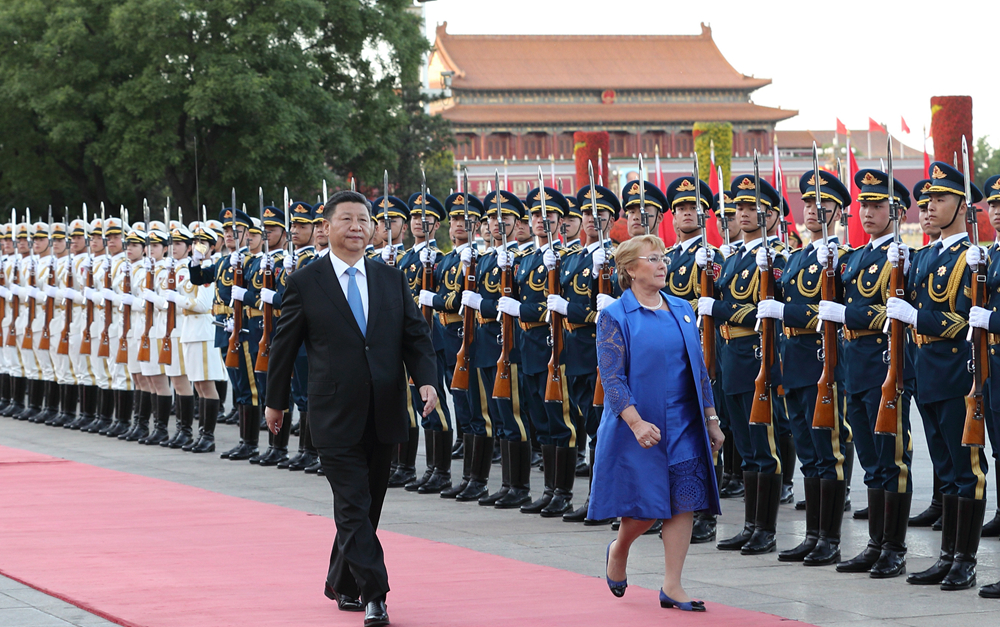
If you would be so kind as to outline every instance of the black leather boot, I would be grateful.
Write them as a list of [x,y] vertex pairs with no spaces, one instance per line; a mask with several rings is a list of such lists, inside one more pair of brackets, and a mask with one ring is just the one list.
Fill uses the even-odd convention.
[[850,560],[838,564],[836,568],[837,572],[854,573],[869,572],[881,554],[881,545],[884,534],[885,492],[880,488],[868,488],[867,493],[869,514],[868,518],[869,534],[869,541],[864,551]]
[[218,414],[216,418],[216,424],[223,424],[226,417],[226,414],[224,409],[228,392],[228,381],[224,379],[221,381],[216,381],[217,394],[219,403],[218,408]]
[[433,432],[428,429],[424,429],[424,444],[426,468],[423,475],[407,483],[403,488],[407,491],[417,491],[422,485],[428,481],[433,474],[435,457]]
[[80,410],[78,416],[71,422],[63,427],[74,430],[80,430],[90,424],[95,418],[95,409],[98,396],[96,391],[97,387],[81,385],[77,389],[79,400]]
[[98,412],[98,418],[92,426],[86,431],[92,433],[105,434],[113,423],[115,415],[115,391],[109,388],[107,389],[100,389]]
[[845,444],[843,472],[846,489],[845,493],[844,512],[850,511],[852,507],[850,495],[851,491],[851,484],[853,473],[855,457],[855,446],[852,440]]
[[147,393],[141,390],[136,390],[134,393],[134,411],[130,427],[123,433],[117,436],[117,439],[127,441],[132,441],[130,439],[139,427],[139,417],[142,413],[138,410],[143,404],[143,399]]
[[[1000,536],[1000,507],[999,505],[994,517],[990,522],[984,524],[982,528],[981,537],[995,537]],[[1000,503],[1000,465],[994,463],[995,479],[995,487],[997,491],[998,499],[998,503]]]
[[470,480],[465,489],[456,496],[456,500],[460,502],[477,502],[483,497],[488,495],[488,483],[491,470],[495,439],[490,436],[480,436],[476,435],[466,445],[466,451],[471,444],[473,450],[470,471]]
[[918,585],[937,585],[942,583],[950,570],[955,559],[956,545],[956,532],[958,521],[958,514],[959,496],[951,494],[943,494],[941,499],[942,503],[942,527],[941,546],[938,561],[928,569],[917,573],[912,573],[907,576],[907,583]]
[[11,403],[11,385],[12,377],[7,374],[0,373],[0,416],[3,416],[6,408]]
[[520,509],[521,513],[530,514],[539,514],[543,509],[549,505],[553,497],[555,488],[555,477],[557,465],[555,457],[556,449],[555,445],[542,445],[541,448],[543,469],[544,485],[544,491],[542,497],[528,504],[523,505]]
[[205,417],[204,407],[205,399],[195,393],[195,410],[194,414],[198,426],[197,431],[191,438],[189,442],[181,446],[181,450],[187,452],[191,452],[198,443],[204,432],[204,415]]
[[922,512],[910,518],[909,523],[909,527],[930,527],[942,517],[942,495],[941,491],[942,483],[935,472],[933,478],[933,494],[930,505]]
[[288,460],[288,444],[291,436],[292,414],[290,411],[286,411],[283,418],[282,425],[277,434],[270,434],[271,445],[265,455],[262,455],[259,461],[259,465],[263,467],[277,466],[281,462]]
[[747,543],[753,534],[756,516],[759,472],[744,471],[742,483],[745,487],[745,507],[744,528],[735,536],[717,543],[717,549],[724,550],[738,551]]
[[299,422],[300,424],[299,447],[302,455],[295,461],[290,460],[288,464],[288,469],[292,471],[304,470],[313,465],[319,461],[318,453],[312,443],[310,421],[307,413],[301,413]]
[[506,494],[497,500],[494,506],[498,509],[515,509],[530,503],[531,499],[530,490],[530,483],[532,452],[531,441],[509,441],[510,471],[510,487]]
[[[588,476],[588,497],[581,507],[564,515],[562,519],[566,522],[582,522],[587,526],[601,526],[613,523],[613,518],[603,519],[590,519],[588,514],[589,512],[589,490],[592,489],[595,452],[595,448],[588,448],[588,454],[589,466],[591,470]],[[713,523],[712,535],[714,540],[715,529]]]
[[451,474],[452,452],[454,432],[450,431],[433,431],[432,436],[434,440],[434,470],[428,481],[418,487],[417,492],[421,494],[439,494],[442,490],[452,487]]
[[240,461],[249,460],[258,455],[260,410],[259,406],[247,405],[241,406],[241,422],[242,438],[241,447],[236,451],[230,454],[228,459],[232,461]]
[[60,403],[61,399],[61,387],[56,381],[46,382],[46,387],[45,410],[42,415],[44,419],[40,416],[37,421],[52,426],[57,426],[58,419],[61,415]]
[[419,439],[420,427],[410,427],[408,433],[408,441],[399,445],[399,464],[395,472],[390,477],[388,485],[389,488],[403,487],[416,479],[415,468],[416,459],[419,448]]
[[822,502],[821,489],[821,480],[817,477],[805,477],[803,481],[805,497],[805,510],[806,534],[804,539],[797,547],[779,552],[778,561],[783,562],[802,562],[815,548],[820,535]]
[[133,427],[133,423],[135,410],[135,392],[130,390],[120,390],[115,392],[116,415],[116,419],[118,426],[110,429],[106,435],[117,439],[125,434]]
[[177,395],[176,402],[176,412],[177,420],[175,436],[170,442],[160,444],[173,449],[179,449],[193,441],[194,405],[194,395]]
[[576,473],[577,447],[555,447],[555,471],[553,496],[548,505],[541,510],[540,515],[544,518],[561,517],[572,510],[573,491]]
[[780,436],[779,443],[781,453],[782,473],[782,482],[780,496],[780,504],[790,504],[794,502],[794,481],[796,454],[794,439],[791,434]]
[[841,557],[840,545],[842,524],[844,513],[844,501],[846,497],[846,482],[842,480],[830,479],[821,479],[820,484],[820,532],[815,548],[802,560],[805,566],[821,566],[834,564],[840,561]]
[[453,446],[451,455],[453,460],[464,459],[465,455],[466,445],[464,436],[467,435],[462,431],[456,421],[455,442]]
[[152,415],[153,393],[146,391],[138,392],[136,405],[135,428],[132,432],[118,437],[127,441],[139,441],[149,436],[149,423]]
[[23,377],[12,377],[11,386],[11,400],[8,406],[4,410],[3,416],[13,418],[24,410],[24,404],[27,380]]
[[981,530],[986,508],[986,499],[958,498],[958,505],[956,539],[954,557],[952,565],[947,574],[941,582],[941,589],[947,591],[962,590],[974,587],[976,583],[977,554],[981,536]]
[[906,537],[912,498],[912,494],[890,492],[886,491],[885,498],[884,531],[880,557],[872,567],[869,577],[876,578],[891,578],[906,573]]
[[148,437],[139,440],[139,444],[152,445],[158,445],[168,440],[169,436],[168,428],[169,424],[170,409],[172,401],[172,396],[166,395],[154,395],[154,423],[153,428]]
[[[304,430],[308,430],[307,423],[307,413],[299,411],[299,422],[292,428],[291,434],[299,438],[298,448],[296,454],[291,456],[275,465],[279,469],[289,469],[293,464],[297,464],[305,454],[303,438]],[[393,446],[392,453],[390,476],[394,472],[398,462],[398,446]]]
[[711,542],[716,539],[717,531],[716,515],[705,512],[696,512],[694,515],[690,544],[699,544]]
[[979,591],[979,596],[985,598],[989,598],[996,599],[1000,598],[1000,582],[999,582],[982,587]]
[[499,442],[499,447],[501,454],[501,487],[498,491],[486,495],[477,500],[480,506],[495,506],[497,502],[509,492],[511,483],[511,448],[513,445],[510,441],[501,439]]
[[782,489],[782,474],[760,473],[758,477],[756,514],[754,524],[754,531],[751,537],[741,549],[741,555],[758,555],[773,552],[776,548],[775,534],[778,511]]
[[45,424],[56,427],[61,427],[71,421],[72,417],[66,413],[64,398],[68,386],[54,383],[54,399],[50,401],[53,405],[54,411],[53,417],[46,421]]
[[24,410],[12,417],[16,420],[28,421],[42,412],[41,406],[44,398],[44,391],[43,382],[35,379],[28,380],[27,389],[28,403]]
[[733,469],[731,477],[728,483],[723,485],[720,489],[720,498],[737,498],[746,494],[745,479],[746,474],[742,469],[742,459],[734,443],[732,450],[732,459]]
[[220,399],[202,399],[203,403],[202,412],[203,418],[200,433],[200,437],[191,449],[191,453],[205,453],[214,452],[216,448],[215,441],[215,429],[218,421]]
[[442,490],[440,494],[441,498],[445,498],[449,499],[456,498],[468,485],[471,479],[471,473],[473,453],[473,435],[468,433],[462,433],[461,442],[456,450],[460,450],[462,454],[460,457],[463,461],[462,480],[450,488]]

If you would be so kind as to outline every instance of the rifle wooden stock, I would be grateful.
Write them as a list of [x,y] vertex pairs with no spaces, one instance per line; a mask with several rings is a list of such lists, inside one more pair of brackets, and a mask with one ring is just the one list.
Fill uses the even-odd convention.
[[[433,264],[423,264],[421,274],[421,290],[434,291]],[[421,311],[428,325],[433,331],[433,321],[434,311],[432,307],[421,305]]]
[[[822,321],[822,332],[823,370],[817,385],[818,390],[812,425],[813,429],[833,429],[837,423],[837,406],[835,394],[835,371],[838,355],[838,337],[836,323],[831,321]],[[833,301],[836,297],[836,273],[835,266],[837,251],[833,249],[829,267],[824,272],[821,285],[821,299],[829,301]]]
[[[903,391],[904,366],[905,326],[902,321],[890,319],[889,348],[889,362],[887,374],[881,388],[881,399],[874,430],[876,434],[897,436],[898,411]],[[901,260],[891,271],[890,278],[890,295],[903,299],[905,295],[905,278],[903,274],[903,264]]]
[[[501,353],[497,362],[497,370],[492,396],[497,399],[512,399],[512,394],[510,353],[513,347],[514,331],[514,320],[509,314],[501,313]],[[513,282],[512,271],[510,266],[501,272],[501,296],[513,297]]]
[[[609,264],[605,261],[598,275],[597,284],[598,293],[609,295],[613,292],[611,280],[612,272]],[[598,368],[595,385],[593,404],[596,406],[603,406],[605,399],[605,393],[599,368]]]
[[[704,314],[701,318],[702,324],[702,348],[708,374],[711,381],[716,380],[716,338],[714,317]],[[714,297],[714,259],[709,255],[707,267],[701,271],[700,281],[701,297]],[[706,252],[709,253],[711,249],[703,242]]]
[[[32,350],[34,345],[33,338],[33,322],[35,318],[36,299],[29,296],[28,311],[28,320],[25,328],[25,332],[21,348],[24,350]],[[30,262],[29,286],[32,288],[36,287],[36,280],[34,262]]]
[[[463,311],[462,343],[457,356],[457,360],[450,389],[457,390],[468,390],[470,383],[469,379],[471,366],[471,347],[475,330],[475,310],[466,306]],[[463,288],[467,291],[477,291],[476,272],[477,260],[474,254],[467,269]]]
[[[88,298],[85,305],[85,324],[82,332],[80,354],[88,355],[92,355],[92,340],[91,327],[94,320],[94,303]],[[87,268],[87,276],[86,289],[93,289],[94,282],[93,272],[92,268]]]
[[[140,340],[137,356],[138,361],[147,363],[151,361],[150,346],[151,346],[150,335],[154,319],[154,303],[146,301],[145,306],[145,324],[143,333]],[[154,285],[155,266],[151,266],[150,271],[146,272],[145,281],[145,289],[153,291]]]
[[19,315],[20,303],[19,296],[15,295],[12,300],[12,314],[10,323],[8,329],[8,333],[5,345],[8,347],[16,347],[16,320]]
[[[49,350],[50,346],[50,326],[54,312],[54,303],[52,298],[48,298],[45,303],[44,310],[44,324],[41,337],[38,345],[39,350]],[[48,281],[48,286],[55,287],[56,283],[56,263],[51,263]]]
[[[123,305],[122,324],[119,345],[116,357],[116,363],[121,364],[128,364],[128,349],[129,351],[128,335],[131,329],[131,305]],[[130,265],[126,265],[124,272],[123,283],[123,294],[131,294],[132,290],[131,283],[131,269]],[[126,260],[124,264],[130,264]]]
[[[563,315],[550,310],[550,333],[552,350],[548,366],[548,374],[545,391],[544,402],[564,402],[562,372],[560,360],[564,342],[563,329]],[[560,295],[560,262],[557,254],[555,267],[549,271],[547,277],[549,294]]]
[[[772,425],[771,371],[775,356],[775,338],[774,319],[765,317],[759,320],[760,343],[761,353],[761,366],[755,381],[755,390],[749,420],[750,424]],[[773,299],[773,270],[769,259],[767,270],[759,270],[760,282],[760,300]]]
[[[273,308],[272,304],[262,301],[262,327],[262,336],[258,346],[257,356],[254,367],[254,372],[267,372],[269,361],[269,354],[271,343],[271,339],[273,324]],[[262,260],[264,268],[263,288],[270,290],[274,290],[274,281],[273,272],[270,268],[270,262],[266,259]]]
[[[239,350],[240,342],[239,338],[242,330],[242,311],[243,305],[242,301],[237,300],[233,300],[233,330],[230,336],[225,362],[226,368],[237,368],[239,365]],[[239,287],[243,287],[243,263],[233,268],[234,272],[233,285]]]
[[[985,446],[985,412],[983,391],[989,376],[988,343],[988,333],[983,329],[973,326],[971,343],[972,353],[971,362],[973,366],[973,384],[969,394],[966,398],[966,415],[963,432],[962,445],[968,447],[977,447],[981,448]],[[972,273],[971,290],[971,306],[986,307],[986,290],[984,264],[980,263]]]
[[[104,299],[104,325],[99,339],[98,352],[98,357],[104,357],[106,358],[110,356],[110,329],[113,319],[113,304],[110,300]],[[110,289],[110,278],[111,270],[110,263],[104,279],[104,289]]]
[[[176,303],[172,302],[168,302],[166,314],[166,326],[164,336],[160,350],[158,359],[158,363],[162,365],[169,365],[173,362],[172,333],[175,329],[176,319]],[[176,270],[172,262],[168,272],[166,290],[176,290]]]
[[[70,328],[72,323],[73,307],[74,303],[68,296],[65,300],[64,322],[57,350],[57,354],[62,355],[69,355],[69,344]],[[66,287],[72,289],[74,284],[73,275],[73,271],[72,256],[67,258]]]

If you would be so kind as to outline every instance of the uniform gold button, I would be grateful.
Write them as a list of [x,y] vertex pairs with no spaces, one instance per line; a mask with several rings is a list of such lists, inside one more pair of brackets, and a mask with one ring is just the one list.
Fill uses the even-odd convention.
[[818,345],[822,345],[822,340],[816,340],[816,344]]
[[880,336],[876,341],[877,341],[878,344],[881,344],[883,340]]
[[853,302],[853,298],[848,298],[848,302],[850,303]]
[[958,348],[956,347],[951,349],[953,353],[958,353]]
[[786,300],[787,302],[791,302],[792,300],[792,298],[791,297],[787,297]]

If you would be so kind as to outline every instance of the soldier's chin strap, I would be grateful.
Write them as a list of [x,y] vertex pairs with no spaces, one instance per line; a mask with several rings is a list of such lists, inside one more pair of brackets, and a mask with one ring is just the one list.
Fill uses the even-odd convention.
[[955,197],[959,198],[959,202],[958,202],[952,218],[947,225],[943,226],[942,230],[950,228],[951,226],[957,218],[958,212],[961,208],[965,202],[964,197],[959,196]]
[[[778,225],[778,221],[782,219],[780,211],[776,210],[773,207],[768,209],[768,213],[772,212],[776,214],[776,218],[775,223],[767,227],[767,231],[769,232]],[[767,236],[770,237],[770,235]]]

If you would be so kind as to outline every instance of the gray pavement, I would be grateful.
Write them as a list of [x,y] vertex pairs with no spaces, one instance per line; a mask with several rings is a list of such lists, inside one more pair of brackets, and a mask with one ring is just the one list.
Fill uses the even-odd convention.
[[[945,593],[934,587],[911,587],[901,578],[877,582],[864,575],[839,575],[832,567],[812,568],[777,562],[775,554],[753,557],[717,551],[712,543],[691,547],[684,575],[686,590],[697,598],[828,627],[904,626],[917,627],[965,626],[971,619],[980,624],[1000,624],[1000,601],[980,599],[976,590]],[[330,515],[332,498],[323,478],[222,460],[216,455],[194,455],[157,447],[147,447],[61,429],[0,419],[0,444],[107,468],[171,481],[321,515]],[[391,489],[386,503],[380,527],[391,531],[439,541],[497,555],[603,578],[604,549],[613,536],[609,527],[587,527],[440,499]],[[5,627],[102,626],[114,624],[81,609],[0,576],[0,625]],[[640,538],[634,546],[629,565],[629,583],[656,590],[662,581],[662,545],[655,536]],[[921,511],[930,500],[931,482],[930,464],[917,412],[913,407],[915,511]],[[934,561],[940,543],[940,533],[918,528],[909,532],[908,571],[924,569]],[[778,549],[794,547],[804,534],[804,513],[782,505],[778,526]],[[979,553],[979,585],[1000,580],[1000,541],[984,538]],[[846,559],[861,551],[867,540],[867,523],[845,515],[842,548]],[[724,500],[719,537],[733,535],[742,525],[742,500]],[[238,440],[235,426],[218,427],[219,450],[225,450]],[[865,490],[859,465],[853,479],[854,507],[864,507]],[[997,506],[991,472],[988,520]],[[586,479],[578,479],[577,498],[581,503],[586,492]],[[499,466],[494,466],[493,483],[499,482]],[[532,484],[541,486],[541,475],[536,472]],[[797,491],[801,499],[801,479],[797,478]]]

